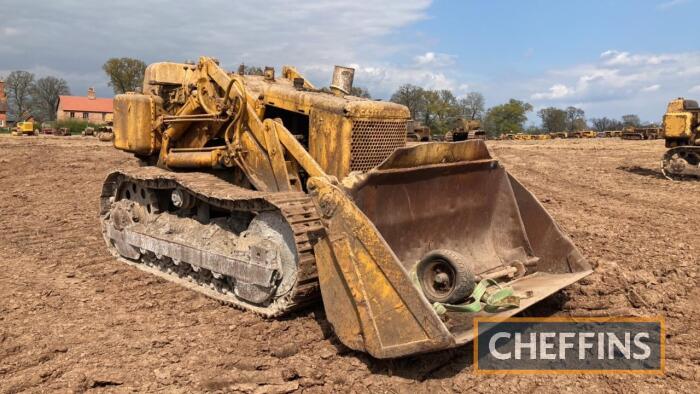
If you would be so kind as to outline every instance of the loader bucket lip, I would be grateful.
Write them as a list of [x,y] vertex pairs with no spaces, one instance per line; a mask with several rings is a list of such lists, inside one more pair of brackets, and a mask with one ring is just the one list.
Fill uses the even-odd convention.
[[460,142],[432,142],[408,147],[398,148],[372,171],[403,168],[408,169],[426,165],[437,164],[465,162],[470,162],[493,159],[489,152],[485,143],[481,140],[469,140]]

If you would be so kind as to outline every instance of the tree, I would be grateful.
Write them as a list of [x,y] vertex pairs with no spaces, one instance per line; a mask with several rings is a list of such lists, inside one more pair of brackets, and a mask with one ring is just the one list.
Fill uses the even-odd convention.
[[554,132],[559,132],[567,130],[567,111],[558,108],[552,107],[540,109],[537,114],[542,120],[542,126],[543,130],[549,133]]
[[22,120],[21,118],[29,114],[31,103],[31,96],[34,79],[34,75],[26,71],[13,71],[8,76],[5,82],[7,94],[9,101],[9,111],[16,119],[18,121]]
[[358,97],[367,98],[371,99],[371,96],[368,90],[368,89],[361,87],[357,86],[353,86],[350,91],[350,95]]
[[31,90],[33,106],[36,110],[37,114],[43,119],[48,120],[55,120],[60,95],[69,95],[70,93],[68,86],[65,80],[51,76],[47,76],[36,81]]
[[413,119],[423,119],[426,109],[427,104],[426,102],[425,91],[423,88],[410,84],[406,84],[399,87],[395,93],[391,96],[390,101],[407,106]]
[[122,58],[111,58],[105,62],[102,68],[110,79],[109,85],[113,88],[115,94],[137,91],[143,84],[143,80],[146,66],[144,62],[140,60],[131,58],[124,57]]
[[470,119],[482,119],[484,112],[484,106],[485,102],[484,97],[481,93],[477,92],[471,92],[467,94],[467,96],[462,98],[458,100],[458,106],[461,113],[463,115]]
[[542,134],[544,130],[536,126],[531,124],[523,131],[527,134],[535,135],[538,134]]
[[407,84],[398,88],[396,92],[391,96],[391,101],[397,103],[402,104],[409,108],[413,118],[420,121],[425,125],[429,127],[434,134],[442,134],[446,132],[450,129],[455,118],[460,115],[470,118],[480,116],[480,111],[483,112],[483,96],[477,93],[471,95],[471,101],[468,102],[457,99],[451,91],[446,89],[440,90],[426,90],[417,86]]
[[506,132],[522,132],[524,123],[527,119],[526,113],[533,109],[531,104],[515,99],[510,99],[507,103],[492,107],[487,112],[484,119],[484,129],[490,134],[494,136]]
[[426,92],[427,109],[424,118],[424,124],[431,128],[431,130],[438,134],[444,134],[450,127],[450,123],[459,113],[459,109],[457,106],[457,100],[451,91],[446,89],[437,91],[431,90]]
[[622,116],[622,120],[624,128],[625,127],[639,127],[641,123],[639,116],[634,114],[628,114]]
[[614,130],[619,130],[623,128],[622,122],[614,119],[607,118],[606,116],[602,118],[593,118],[590,120],[593,127],[596,131],[600,132]]
[[572,106],[568,106],[566,110],[567,118],[566,116],[567,130],[570,131],[577,131],[584,130],[588,127],[585,120],[585,113],[583,109],[577,108]]

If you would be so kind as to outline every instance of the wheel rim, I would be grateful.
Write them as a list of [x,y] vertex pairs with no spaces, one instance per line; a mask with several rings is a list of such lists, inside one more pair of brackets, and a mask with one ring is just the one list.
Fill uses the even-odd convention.
[[439,301],[443,301],[448,299],[454,290],[456,285],[456,272],[450,263],[442,259],[435,259],[426,263],[424,267],[421,271],[421,276],[420,281],[427,298]]

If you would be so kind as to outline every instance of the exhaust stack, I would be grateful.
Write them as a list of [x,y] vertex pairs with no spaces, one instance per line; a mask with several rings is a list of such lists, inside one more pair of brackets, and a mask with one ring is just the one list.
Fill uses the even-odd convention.
[[340,96],[345,95],[349,95],[352,88],[355,70],[352,68],[340,66],[335,66],[331,83],[330,87],[334,94]]

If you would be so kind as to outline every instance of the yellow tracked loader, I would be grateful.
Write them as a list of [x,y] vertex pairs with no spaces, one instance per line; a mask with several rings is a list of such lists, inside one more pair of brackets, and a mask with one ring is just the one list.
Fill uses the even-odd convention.
[[340,340],[349,347],[382,359],[455,347],[473,340],[472,314],[455,312],[439,315],[433,305],[460,304],[472,294],[478,282],[488,280],[513,290],[520,303],[498,310],[496,316],[511,316],[591,273],[589,265],[535,197],[493,158],[482,140],[406,146],[408,109],[401,105],[350,96],[354,69],[335,67],[330,93],[315,88],[292,67],[284,67],[280,76],[270,67],[260,76],[226,72],[213,58],[201,57],[198,64],[154,63],[147,68],[142,92],[115,96],[114,147],[137,155],[146,165],[137,169],[113,171],[104,182],[101,200],[101,217],[104,236],[111,253],[127,263],[220,300],[267,317],[279,316],[322,298],[327,317]]
[[700,108],[697,101],[685,99],[681,97],[671,101],[668,105],[666,113],[663,118],[663,124],[661,135],[665,140],[665,144],[668,149],[662,160],[662,171],[667,178],[673,180],[681,180],[687,178],[700,178]]

